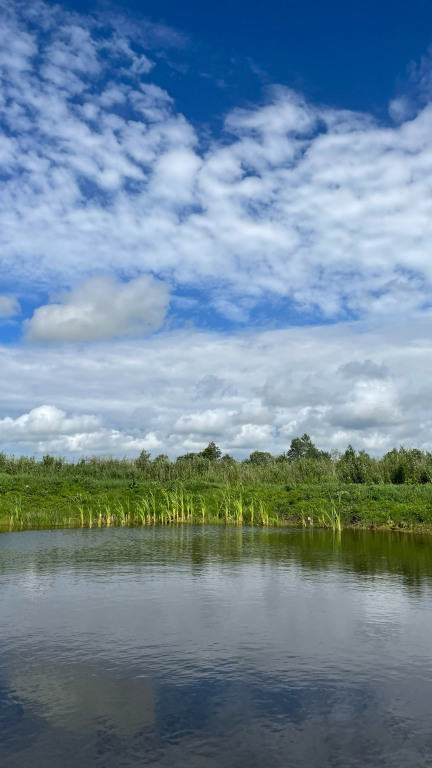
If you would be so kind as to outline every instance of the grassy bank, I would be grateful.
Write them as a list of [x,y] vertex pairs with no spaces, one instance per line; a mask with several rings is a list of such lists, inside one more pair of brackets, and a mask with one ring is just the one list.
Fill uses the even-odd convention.
[[36,528],[205,523],[272,526],[278,525],[311,526],[323,528],[358,527],[384,527],[412,530],[432,530],[432,485],[403,485],[383,484],[379,485],[327,483],[285,485],[266,483],[220,483],[197,479],[180,482],[138,481],[134,479],[82,477],[79,481],[68,476],[13,474],[0,474],[0,529],[4,531]]

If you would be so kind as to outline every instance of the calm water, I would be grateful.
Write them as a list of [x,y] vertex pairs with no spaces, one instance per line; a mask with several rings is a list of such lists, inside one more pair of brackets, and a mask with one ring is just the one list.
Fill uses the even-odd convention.
[[160,528],[150,529],[113,529],[0,534],[0,765],[4,768],[71,768],[149,766],[157,768],[303,768],[350,767],[421,768],[432,767],[432,538],[361,532],[280,531],[225,528]]

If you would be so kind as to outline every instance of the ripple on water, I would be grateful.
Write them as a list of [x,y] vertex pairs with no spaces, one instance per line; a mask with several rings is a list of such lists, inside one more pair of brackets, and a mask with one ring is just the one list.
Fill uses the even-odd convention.
[[192,527],[157,529],[116,529],[17,533],[0,535],[0,764],[5,768],[27,765],[60,766],[123,766],[249,768],[256,766],[332,767],[375,766],[421,768],[432,765],[432,734],[430,730],[430,694],[432,678],[432,548],[420,537],[347,531],[340,538],[329,532]]

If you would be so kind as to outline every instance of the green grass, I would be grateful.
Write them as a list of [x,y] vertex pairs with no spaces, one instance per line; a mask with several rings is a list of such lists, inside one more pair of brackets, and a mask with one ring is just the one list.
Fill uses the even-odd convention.
[[137,482],[121,478],[86,478],[72,482],[66,478],[34,476],[26,474],[0,474],[0,529],[4,531],[36,528],[138,525],[217,523],[231,525],[288,526],[341,529],[348,527],[394,528],[404,530],[432,530],[432,485],[343,485],[335,483],[288,486],[277,484],[227,484],[196,479],[181,483]]

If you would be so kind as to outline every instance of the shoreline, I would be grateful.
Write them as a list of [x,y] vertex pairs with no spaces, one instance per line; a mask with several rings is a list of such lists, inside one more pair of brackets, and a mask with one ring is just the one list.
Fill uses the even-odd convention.
[[226,525],[340,530],[344,529],[383,530],[432,533],[432,484],[379,485],[323,483],[288,486],[277,484],[240,484],[216,483],[197,478],[181,483],[144,482],[138,483],[122,478],[89,479],[78,481],[60,477],[41,478],[36,476],[2,474],[0,478],[0,531],[29,530],[161,525],[221,524]]

